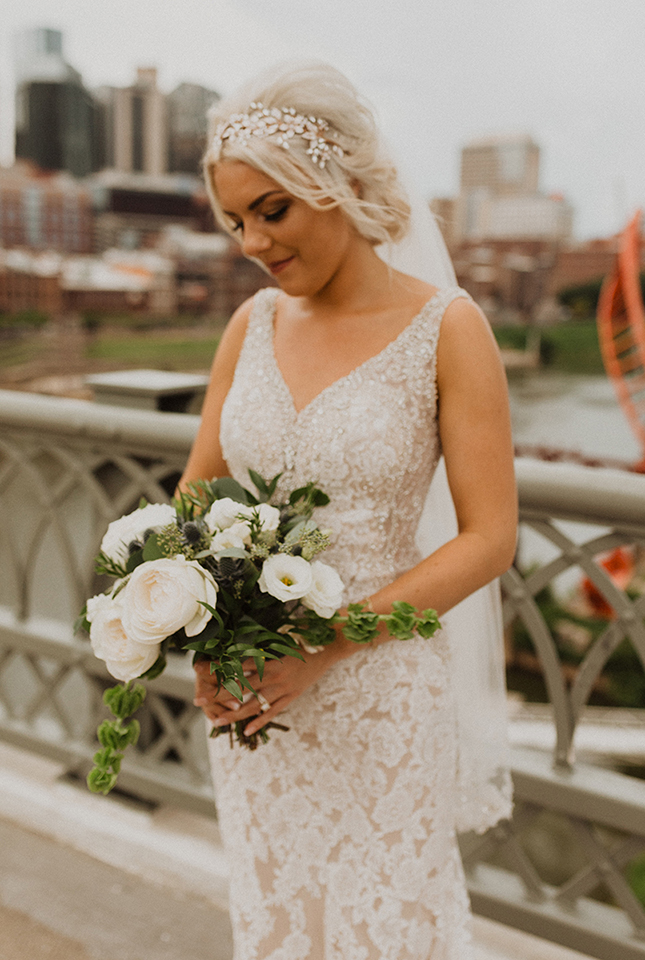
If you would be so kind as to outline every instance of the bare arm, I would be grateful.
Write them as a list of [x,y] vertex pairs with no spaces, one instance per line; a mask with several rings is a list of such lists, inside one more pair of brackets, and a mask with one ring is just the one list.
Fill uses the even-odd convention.
[[[449,481],[458,519],[458,536],[369,599],[376,613],[390,613],[393,600],[406,600],[419,609],[436,608],[440,615],[508,568],[515,549],[517,505],[513,465],[513,454],[505,375],[492,333],[478,309],[462,298],[449,306],[443,319],[438,351],[439,426]],[[272,703],[271,709],[251,720],[245,731],[251,735],[319,679],[332,664],[360,649],[337,632],[337,640],[317,654],[305,656],[305,663],[288,657],[279,662],[268,663],[262,684],[255,675],[249,681]],[[236,709],[231,697],[214,704],[205,676],[198,678],[197,693],[205,712],[213,721],[224,724],[257,714],[256,700]],[[383,631],[374,643],[389,642],[389,636]]]
[[189,481],[199,479],[208,479],[228,475],[229,471],[222,453],[220,443],[220,422],[222,406],[231,386],[238,358],[242,347],[250,313],[252,301],[248,299],[233,315],[227,326],[213,360],[209,384],[203,406],[200,426],[184,471],[178,485],[178,489],[184,489]]
[[439,398],[439,425],[448,478],[458,520],[458,536],[372,597],[372,604],[377,612],[388,612],[393,600],[404,599],[420,608],[433,607],[441,614],[506,570],[512,561],[516,542],[517,502],[513,463],[513,451],[505,374],[492,333],[478,308],[461,298],[450,305],[443,319],[437,356],[437,375]]

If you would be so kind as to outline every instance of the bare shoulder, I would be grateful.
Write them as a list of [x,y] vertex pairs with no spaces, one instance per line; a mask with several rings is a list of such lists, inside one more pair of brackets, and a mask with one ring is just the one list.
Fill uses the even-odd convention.
[[502,363],[497,345],[489,323],[482,311],[473,301],[464,297],[459,297],[452,301],[446,309],[442,321],[437,355],[439,379],[445,381],[452,378],[456,372],[479,377],[492,374],[496,377],[503,373]]

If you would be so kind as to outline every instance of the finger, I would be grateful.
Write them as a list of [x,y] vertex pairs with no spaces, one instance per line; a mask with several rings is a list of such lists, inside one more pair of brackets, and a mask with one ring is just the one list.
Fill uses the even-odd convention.
[[220,714],[216,726],[224,726],[233,722],[243,721],[256,716],[262,712],[262,703],[270,703],[278,698],[277,693],[271,696],[266,688],[261,691],[254,692],[246,691],[243,698],[243,702],[238,709],[225,711]]
[[248,725],[244,729],[245,736],[250,736],[258,731],[281,712],[298,695],[294,694],[289,696],[283,696],[271,704],[271,708],[265,712],[261,713],[254,717]]

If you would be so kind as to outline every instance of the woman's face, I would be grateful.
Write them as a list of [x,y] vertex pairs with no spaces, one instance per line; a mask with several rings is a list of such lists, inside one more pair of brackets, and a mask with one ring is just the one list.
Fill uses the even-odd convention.
[[313,296],[325,287],[337,274],[350,255],[353,245],[362,239],[337,207],[323,211],[315,209],[288,192],[275,181],[249,165],[238,161],[224,161],[216,167],[213,176],[214,186],[221,205],[239,237],[244,254],[261,261],[276,278],[281,288],[292,296]]

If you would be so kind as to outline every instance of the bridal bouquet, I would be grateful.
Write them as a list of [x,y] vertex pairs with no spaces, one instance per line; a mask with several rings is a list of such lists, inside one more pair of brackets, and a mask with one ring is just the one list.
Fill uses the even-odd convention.
[[[377,635],[379,622],[384,620],[389,633],[397,639],[409,639],[416,633],[429,639],[440,625],[433,609],[419,615],[409,603],[394,603],[391,615],[377,615],[360,604],[351,604],[345,617],[338,614],[344,587],[341,578],[331,566],[315,558],[328,546],[329,536],[313,519],[314,508],[328,504],[329,498],[312,483],[293,491],[285,503],[271,504],[279,476],[269,482],[253,471],[249,471],[257,496],[230,478],[194,482],[170,504],[147,504],[108,525],[96,562],[96,572],[114,577],[113,588],[88,600],[77,624],[88,632],[95,655],[106,662],[108,671],[123,684],[105,691],[104,700],[116,719],[104,721],[98,728],[99,750],[87,782],[92,791],[106,794],[115,786],[125,748],[136,743],[140,732],[137,720],[126,722],[144,701],[145,688],[134,679],[156,677],[165,669],[168,650],[193,651],[194,660],[207,659],[218,684],[242,702],[244,691],[256,695],[245,674],[245,661],[253,660],[261,680],[266,660],[292,656],[302,659],[301,650],[313,651],[335,640],[335,624],[341,624],[344,636],[357,643],[367,643]],[[227,732],[232,740],[252,749],[268,739],[267,728],[289,729],[273,721],[248,738],[243,731],[246,721],[213,730],[214,736]]]

